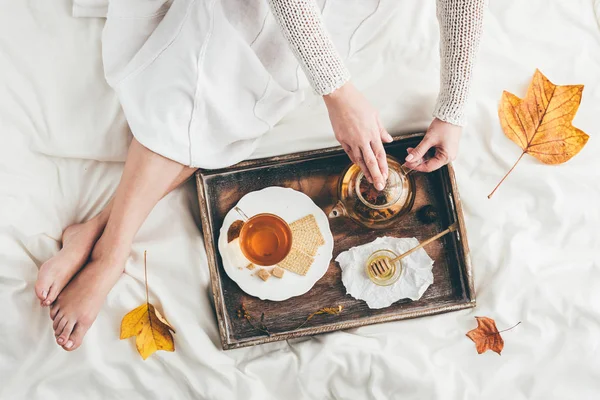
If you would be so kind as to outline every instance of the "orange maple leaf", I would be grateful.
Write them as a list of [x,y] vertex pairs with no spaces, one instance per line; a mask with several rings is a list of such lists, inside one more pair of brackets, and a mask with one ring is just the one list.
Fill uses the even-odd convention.
[[490,349],[500,355],[504,345],[504,341],[500,334],[502,332],[512,329],[521,323],[521,321],[512,327],[502,331],[498,331],[494,320],[487,317],[475,317],[478,324],[477,328],[470,331],[465,335],[468,337],[475,343],[478,354],[481,354]]
[[585,133],[572,125],[572,121],[578,109],[582,96],[584,85],[553,85],[546,77],[537,69],[525,97],[521,99],[511,93],[504,91],[501,100],[498,112],[502,128],[506,136],[520,147],[524,151],[512,167],[487,198],[491,198],[500,185],[512,171],[526,153],[531,155],[546,164],[558,164],[566,162],[580,151],[588,141],[589,136]]

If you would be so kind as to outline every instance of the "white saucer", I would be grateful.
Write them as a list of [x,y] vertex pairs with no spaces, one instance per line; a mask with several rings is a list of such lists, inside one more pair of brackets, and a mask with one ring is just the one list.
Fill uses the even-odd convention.
[[[227,232],[231,224],[242,217],[233,209],[229,211],[225,218],[219,235],[218,246],[223,262],[224,270],[231,279],[236,282],[243,291],[262,300],[282,301],[292,297],[301,295],[309,291],[314,285],[326,272],[331,261],[334,243],[327,216],[307,195],[292,189],[274,186],[246,194],[236,205],[249,217],[261,213],[272,213],[291,223],[310,214],[314,215],[325,242],[318,250],[311,267],[305,276],[301,276],[286,270],[282,279],[271,276],[266,282],[254,275],[258,269],[251,270],[241,268],[232,261],[233,253],[227,246],[236,245],[237,241],[227,244]],[[263,267],[269,270],[275,267]]]

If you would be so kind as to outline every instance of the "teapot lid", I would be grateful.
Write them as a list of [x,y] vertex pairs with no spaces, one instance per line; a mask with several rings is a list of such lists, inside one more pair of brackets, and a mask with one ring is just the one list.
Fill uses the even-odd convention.
[[390,167],[388,174],[388,178],[384,189],[380,191],[375,188],[373,184],[369,183],[366,177],[362,171],[357,175],[355,187],[356,194],[360,201],[368,207],[375,209],[382,209],[387,208],[394,204],[399,200],[403,193],[403,183],[402,179],[396,170]]

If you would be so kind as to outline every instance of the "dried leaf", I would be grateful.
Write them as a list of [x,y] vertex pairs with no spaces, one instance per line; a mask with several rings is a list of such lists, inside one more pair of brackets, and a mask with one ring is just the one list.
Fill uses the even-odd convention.
[[295,328],[295,329],[299,329],[303,326],[316,315],[325,314],[336,315],[340,313],[343,309],[342,305],[338,305],[338,307],[328,307],[322,308],[313,313],[308,316],[302,324]]
[[[241,303],[240,307],[237,311],[237,317],[241,319],[245,319],[253,328],[262,332],[270,336],[274,332],[272,332],[264,325],[265,315],[264,311],[261,315],[260,321],[260,325],[254,322],[254,318],[250,314],[246,308],[244,303]],[[337,315],[342,312],[343,308],[340,304],[338,307],[328,307],[322,308],[316,311],[311,314],[305,319],[303,323],[293,329],[295,330],[299,329],[302,327],[311,319],[316,315],[323,314]]]
[[246,308],[244,303],[242,302],[240,307],[237,311],[238,318],[242,318],[246,320],[253,328],[262,332],[269,336],[272,334],[267,327],[263,323],[265,317],[265,313],[263,312],[260,319],[260,325],[254,322],[254,320]]
[[133,336],[136,336],[136,348],[144,360],[158,350],[171,351],[175,351],[173,338],[171,331],[176,332],[170,324],[148,300],[148,288],[146,264],[146,251],[144,255],[146,290],[146,303],[140,306],[126,314],[123,319],[121,325],[120,339],[126,339]]
[[159,309],[154,309],[156,316],[156,317],[174,333],[176,333],[175,329],[171,326],[169,322],[162,316],[158,310]]
[[312,318],[313,316],[321,314],[329,314],[333,315],[338,314],[342,311],[343,307],[340,305],[337,307],[328,307],[322,308],[310,315],[307,319],[308,320]]
[[521,323],[521,321],[512,327],[502,331],[498,331],[494,320],[487,317],[475,317],[478,324],[477,328],[470,331],[466,334],[476,345],[477,353],[481,354],[490,349],[500,355],[504,345],[504,341],[500,334],[501,333],[512,329]]
[[125,315],[122,321],[121,328],[120,339],[126,339],[136,335],[136,348],[144,360],[146,359],[157,350],[174,351],[174,343],[172,335],[170,331],[170,325],[163,323],[157,315],[157,311],[152,304],[147,303],[142,305]]
[[589,136],[585,133],[572,125],[572,121],[578,109],[581,99],[584,85],[572,85],[560,86],[552,83],[537,69],[525,97],[521,99],[507,91],[503,92],[498,112],[502,128],[507,137],[521,147],[523,152],[516,162],[488,197],[489,199],[526,153],[531,155],[546,164],[558,164],[566,162],[580,151],[588,141]]

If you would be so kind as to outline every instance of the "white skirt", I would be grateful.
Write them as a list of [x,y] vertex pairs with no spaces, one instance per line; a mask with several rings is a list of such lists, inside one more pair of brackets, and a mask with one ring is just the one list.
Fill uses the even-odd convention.
[[[254,151],[261,136],[303,100],[305,90],[311,89],[265,0],[110,0],[103,36],[103,58],[107,81],[116,91],[133,134],[139,142],[154,152],[188,166],[212,169],[226,167],[248,158]],[[384,7],[382,1],[363,0],[348,7],[346,0],[329,0],[323,12],[326,24],[341,54],[345,57],[376,33],[377,28],[389,13],[390,2]],[[367,35],[357,35],[364,30]]]

